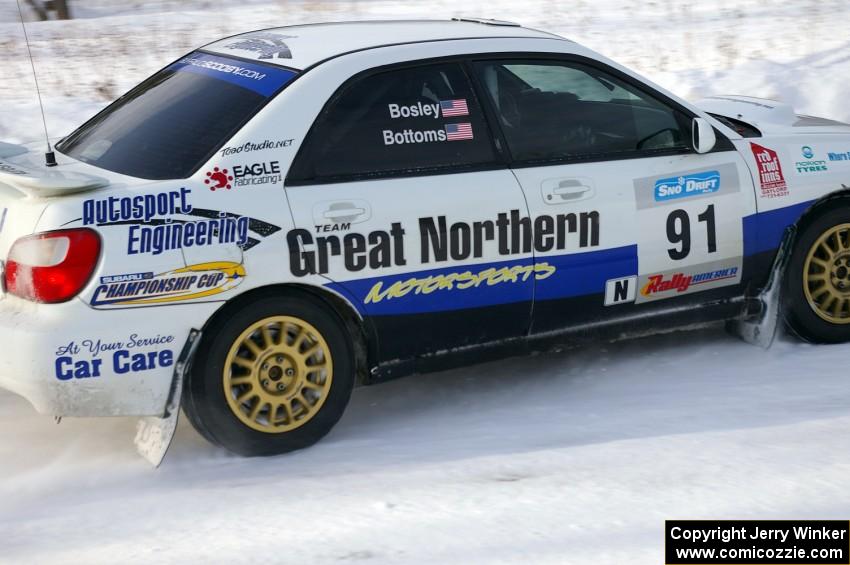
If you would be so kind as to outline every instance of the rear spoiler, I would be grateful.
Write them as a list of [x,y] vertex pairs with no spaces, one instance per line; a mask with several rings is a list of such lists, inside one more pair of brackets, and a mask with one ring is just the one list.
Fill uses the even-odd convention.
[[71,194],[93,190],[104,187],[111,183],[106,179],[83,173],[71,171],[52,170],[45,167],[33,167],[29,164],[10,163],[1,159],[9,156],[22,154],[22,152],[14,152],[9,149],[19,147],[3,143],[0,147],[0,184],[11,188],[27,196],[36,197],[50,197]]

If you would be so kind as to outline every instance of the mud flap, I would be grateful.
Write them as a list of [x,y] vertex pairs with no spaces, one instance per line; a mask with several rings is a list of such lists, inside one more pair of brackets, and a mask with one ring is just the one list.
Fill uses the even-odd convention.
[[180,408],[184,377],[190,366],[200,340],[201,332],[197,330],[192,329],[176,364],[167,403],[163,417],[148,417],[140,418],[137,424],[134,443],[139,454],[155,467],[159,467],[165,456],[171,444],[176,429]]
[[760,305],[759,311],[755,314],[739,320],[734,320],[727,323],[727,330],[748,343],[767,349],[771,346],[777,333],[781,316],[781,298],[782,280],[787,262],[790,257],[796,229],[791,226],[788,230],[778,251],[767,283],[758,298]]

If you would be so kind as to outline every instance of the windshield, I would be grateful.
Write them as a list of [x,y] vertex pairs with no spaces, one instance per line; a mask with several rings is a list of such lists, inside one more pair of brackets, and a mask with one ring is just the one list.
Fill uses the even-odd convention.
[[197,52],[187,56],[148,79],[78,129],[57,146],[58,150],[73,158],[110,171],[151,180],[186,178],[194,172],[296,74],[291,70]]

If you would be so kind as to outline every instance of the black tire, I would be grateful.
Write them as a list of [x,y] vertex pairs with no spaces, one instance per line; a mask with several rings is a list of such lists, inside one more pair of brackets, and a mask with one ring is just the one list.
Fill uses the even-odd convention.
[[[821,212],[803,227],[796,237],[789,261],[783,279],[783,310],[786,323],[790,330],[804,340],[816,343],[840,343],[850,341],[850,322],[845,324],[830,322],[816,312],[816,306],[811,304],[806,294],[807,259],[811,250],[821,237],[842,224],[850,224],[850,201],[842,201],[842,205],[837,205]],[[847,287],[846,297],[850,300],[850,283]],[[844,294],[844,290],[833,286],[836,290]]]
[[[339,420],[349,400],[355,381],[355,361],[350,337],[340,316],[320,300],[300,291],[284,295],[269,295],[261,297],[226,315],[219,316],[206,328],[184,386],[183,401],[184,412],[197,431],[211,442],[242,456],[267,456],[280,454],[311,446],[327,434]],[[314,327],[327,344],[333,365],[332,378],[324,401],[311,418],[291,431],[271,433],[257,430],[244,423],[231,407],[225,395],[224,370],[231,348],[248,328],[261,321],[276,316],[285,316],[299,319]]]

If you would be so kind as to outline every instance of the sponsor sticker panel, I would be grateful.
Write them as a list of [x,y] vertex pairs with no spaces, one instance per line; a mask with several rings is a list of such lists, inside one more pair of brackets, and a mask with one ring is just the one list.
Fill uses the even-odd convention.
[[740,283],[741,273],[740,259],[736,258],[689,266],[685,266],[661,272],[645,274],[638,277],[637,290],[635,302],[640,303],[669,298]]
[[755,143],[750,143],[751,149],[754,156],[757,167],[761,197],[766,198],[775,198],[787,196],[789,192],[778,153],[774,150]]
[[715,167],[704,169],[684,170],[673,175],[653,176],[636,179],[634,183],[636,205],[638,210],[671,205],[686,201],[723,196],[740,192],[740,184],[737,167],[734,163],[724,163]]
[[184,267],[160,274],[149,272],[107,276],[102,277],[91,299],[91,305],[95,307],[122,307],[152,305],[187,301],[209,297],[226,292],[236,287],[244,280],[246,273],[243,265],[231,262],[211,262]]
[[228,190],[234,187],[246,187],[270,184],[281,184],[283,180],[279,160],[232,165],[232,169],[215,166],[205,173],[204,184],[213,192],[223,189]]

